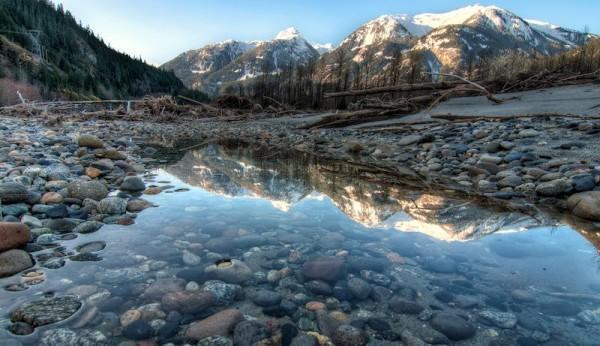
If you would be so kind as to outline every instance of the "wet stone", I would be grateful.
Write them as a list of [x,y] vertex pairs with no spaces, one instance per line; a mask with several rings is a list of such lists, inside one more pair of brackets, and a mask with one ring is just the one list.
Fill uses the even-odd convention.
[[323,295],[327,296],[332,294],[332,290],[331,286],[327,283],[323,281],[319,280],[312,280],[305,284],[306,289],[315,294],[319,295]]
[[83,254],[87,253],[91,253],[101,251],[106,247],[106,243],[102,241],[93,241],[95,242],[91,242],[84,244],[80,245],[76,247],[76,251]]
[[333,339],[336,345],[361,346],[365,344],[365,338],[362,331],[359,329],[349,325],[342,325],[334,332]]
[[442,312],[442,313],[435,314],[430,322],[431,326],[436,330],[440,332],[453,341],[458,341],[468,339],[474,336],[476,330],[474,326],[460,317],[454,314]]
[[184,313],[198,313],[213,305],[218,300],[214,293],[206,291],[178,291],[176,292],[168,292],[163,296],[161,301],[164,308],[168,310],[173,310]]
[[148,339],[152,337],[154,333],[154,331],[150,325],[142,319],[138,319],[129,324],[124,328],[122,332],[123,336],[129,339],[136,340],[143,340]]
[[104,223],[96,221],[86,221],[76,226],[73,230],[73,232],[78,233],[85,234],[92,233],[97,231],[104,226]]
[[517,323],[517,318],[514,314],[506,312],[501,312],[489,310],[484,310],[479,313],[480,318],[481,318],[485,321],[489,322],[496,326],[500,328],[507,329],[514,328]]
[[277,305],[281,302],[282,298],[281,294],[273,291],[265,290],[258,290],[252,294],[252,300],[256,305],[264,307],[272,306]]
[[74,296],[63,296],[61,297],[47,298],[26,303],[20,306],[11,313],[10,317],[13,322],[23,322],[35,327],[55,323],[66,319],[73,315],[81,306],[81,302]]
[[221,281],[213,280],[209,280],[204,283],[201,289],[205,291],[211,292],[215,295],[216,299],[216,304],[220,306],[225,306],[229,305],[241,294],[242,290],[241,286],[234,284],[229,284]]
[[420,313],[424,310],[424,307],[416,303],[403,299],[399,297],[393,297],[389,304],[389,309],[397,313],[405,314],[416,315]]
[[308,278],[313,279],[328,281],[333,281],[338,278],[343,268],[344,264],[344,259],[337,257],[322,257],[305,262],[302,268],[302,274]]
[[12,275],[29,268],[33,266],[33,262],[30,255],[26,252],[22,250],[17,249],[13,249],[0,253],[0,278],[5,277]]
[[350,278],[347,283],[348,284],[348,288],[353,296],[359,300],[363,300],[369,297],[372,288],[370,284],[364,280],[357,278]]
[[244,346],[252,346],[256,343],[262,340],[269,338],[271,334],[267,327],[255,321],[242,321],[236,325],[233,334],[233,341],[235,345]]
[[228,309],[219,312],[204,319],[193,323],[190,325],[186,332],[187,337],[197,340],[212,336],[221,335],[229,335],[237,324],[243,320],[243,315],[238,309]]

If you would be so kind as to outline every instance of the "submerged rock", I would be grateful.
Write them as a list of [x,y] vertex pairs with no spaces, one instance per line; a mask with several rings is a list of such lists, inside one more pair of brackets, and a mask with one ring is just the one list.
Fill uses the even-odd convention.
[[82,304],[81,303],[76,296],[63,296],[61,297],[47,298],[26,303],[19,307],[10,314],[11,321],[16,322],[23,322],[35,327],[55,323],[67,319],[78,311]]
[[202,320],[192,323],[186,331],[186,336],[193,339],[200,340],[207,337],[219,335],[225,336],[231,333],[237,324],[244,319],[242,313],[236,309],[227,309],[210,316]]
[[500,328],[507,329],[514,328],[517,323],[517,318],[514,314],[507,312],[503,312],[488,310],[484,310],[479,313],[479,316],[484,320],[492,323],[496,326]]
[[251,346],[255,345],[259,341],[269,338],[271,334],[268,328],[260,323],[253,321],[242,321],[236,325],[234,330],[233,337],[234,345],[241,346]]
[[226,306],[231,304],[242,291],[242,287],[236,284],[229,284],[221,281],[215,280],[210,280],[205,282],[201,289],[204,291],[210,292],[214,294],[216,298],[215,304],[222,306]]
[[212,292],[206,291],[180,291],[176,292],[169,292],[163,296],[161,302],[163,307],[168,310],[175,310],[184,313],[192,313],[196,314],[201,312],[216,303],[217,299],[216,295]]
[[237,284],[245,282],[253,277],[253,272],[245,263],[236,259],[232,259],[230,260],[221,260],[212,265],[205,268],[205,273],[207,278],[224,282]]
[[470,338],[475,334],[475,327],[470,323],[458,316],[451,313],[443,312],[434,315],[430,323],[434,329],[440,332],[453,341],[458,341]]
[[344,259],[339,257],[322,257],[316,259],[310,260],[304,263],[302,270],[302,274],[306,277],[312,279],[328,281],[335,281],[340,275],[344,265]]

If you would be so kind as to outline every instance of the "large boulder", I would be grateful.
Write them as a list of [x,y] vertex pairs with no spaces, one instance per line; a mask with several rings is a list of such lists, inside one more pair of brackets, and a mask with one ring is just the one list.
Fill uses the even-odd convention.
[[18,183],[10,182],[5,183],[0,183],[0,202],[5,204],[23,202],[27,201],[29,196],[28,190],[25,186]]
[[567,201],[567,206],[570,211],[575,215],[579,217],[594,221],[600,221],[600,191],[589,191],[575,194],[569,197]]
[[0,253],[0,278],[5,277],[12,275],[29,268],[33,266],[33,262],[30,255],[26,252],[22,250],[17,249],[13,249],[2,253]]
[[31,238],[31,233],[28,226],[24,224],[20,223],[0,222],[0,252],[20,247],[26,244]]
[[80,180],[71,182],[67,186],[67,190],[69,197],[76,198],[81,200],[90,199],[97,201],[101,200],[108,195],[108,190],[105,185],[98,181],[89,181]]
[[244,319],[242,313],[236,309],[227,309],[212,315],[202,320],[192,323],[186,331],[186,336],[196,340],[200,340],[207,337],[219,335],[226,336],[231,333],[237,324]]

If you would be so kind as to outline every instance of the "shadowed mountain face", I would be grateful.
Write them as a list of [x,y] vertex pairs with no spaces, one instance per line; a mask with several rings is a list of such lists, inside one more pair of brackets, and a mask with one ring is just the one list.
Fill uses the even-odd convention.
[[365,226],[394,229],[405,232],[420,232],[441,240],[465,240],[476,239],[499,230],[515,230],[540,224],[536,220],[518,213],[500,212],[482,207],[473,202],[461,200],[425,193],[395,185],[388,185],[374,181],[377,177],[358,168],[331,162],[319,162],[305,155],[297,153],[276,156],[239,148],[228,148],[220,146],[208,146],[203,149],[187,152],[179,162],[166,168],[167,171],[187,183],[217,194],[235,197],[254,197],[268,200],[277,208],[287,211],[309,199],[328,199],[341,211],[351,219]]

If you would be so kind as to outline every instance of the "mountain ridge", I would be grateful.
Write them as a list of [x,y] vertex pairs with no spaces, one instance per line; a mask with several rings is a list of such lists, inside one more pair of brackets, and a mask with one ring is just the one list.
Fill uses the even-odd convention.
[[[315,75],[321,81],[332,81],[341,77],[336,75],[336,68],[342,60],[350,79],[356,78],[357,71],[367,70],[373,80],[388,78],[391,70],[408,66],[418,57],[421,68],[429,72],[438,73],[443,70],[447,72],[458,72],[467,68],[474,58],[485,56],[496,56],[512,49],[530,55],[551,55],[581,46],[593,35],[532,19],[526,20],[512,12],[496,6],[486,6],[475,4],[443,13],[401,14],[385,14],[366,22],[347,36],[336,46],[310,45],[295,27],[285,29],[269,41],[262,41],[230,61],[231,66],[223,66],[220,70],[192,78],[196,81],[191,84],[187,81],[197,66],[203,66],[188,59],[187,64],[177,57],[161,66],[167,70],[178,63],[181,67],[173,72],[189,86],[216,94],[225,85],[255,78],[264,74],[281,72],[280,66],[272,62],[261,65],[257,60],[263,55],[253,52],[266,44],[277,41],[279,37],[298,41],[306,45],[306,50],[319,54],[310,54],[310,58],[290,56],[285,60],[285,65],[305,66],[316,62]],[[204,59],[211,60],[212,56],[205,54],[208,45],[196,50],[186,52],[200,51]],[[365,81],[366,86],[371,82]]]

